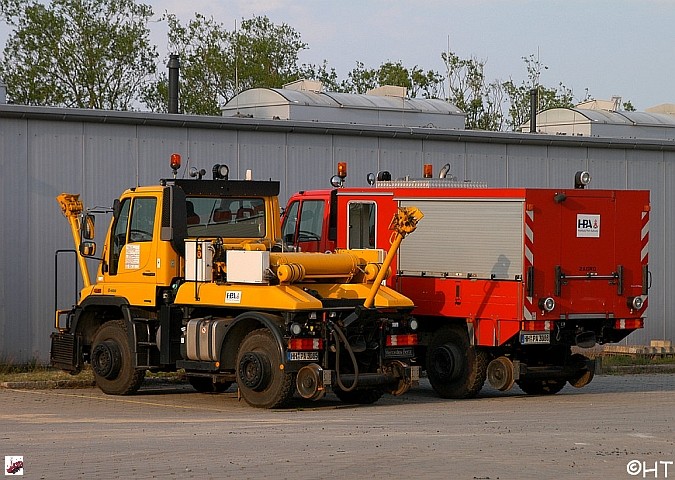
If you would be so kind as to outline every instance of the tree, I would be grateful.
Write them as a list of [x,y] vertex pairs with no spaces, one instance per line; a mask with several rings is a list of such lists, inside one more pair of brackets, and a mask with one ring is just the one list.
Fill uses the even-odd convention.
[[503,117],[502,109],[503,99],[503,90],[501,84],[496,81],[489,83],[485,80],[484,68],[486,62],[472,57],[464,59],[450,51],[441,53],[441,57],[446,66],[449,89],[448,101],[454,104],[467,115],[466,124],[466,129],[501,130]]
[[13,29],[7,41],[0,64],[0,75],[7,84],[8,97],[11,102],[20,104],[127,110],[138,100],[143,82],[155,72],[156,48],[150,44],[147,23],[153,13],[149,6],[136,4],[134,0],[52,0],[47,6],[36,0],[0,0],[0,15]]
[[508,124],[511,129],[515,130],[525,123],[530,116],[530,91],[534,89],[538,90],[538,99],[537,112],[553,108],[570,108],[574,106],[572,89],[567,88],[561,81],[557,87],[549,88],[540,85],[539,78],[542,70],[549,69],[533,55],[526,57],[522,57],[526,65],[528,79],[517,86],[512,79],[502,84],[510,103]]
[[[248,88],[261,87],[277,88],[298,78],[300,68],[297,64],[299,51],[307,47],[295,30],[286,24],[276,25],[266,17],[256,17],[242,21],[239,30],[232,32],[228,31],[223,24],[198,14],[184,27],[174,14],[165,14],[169,27],[169,43],[171,51],[179,55],[181,66],[181,89],[180,100],[182,112],[196,114],[219,115],[222,107],[238,92]],[[152,111],[166,111],[168,102],[168,83],[166,74],[162,72],[144,93],[144,101]]]
[[298,75],[299,78],[317,81],[322,83],[324,90],[334,92],[344,92],[344,82],[339,82],[337,74],[334,68],[328,66],[327,62],[325,59],[321,65],[313,64],[303,64],[300,68]]
[[630,100],[625,101],[627,102],[623,102],[622,107],[624,111],[636,111],[636,108],[635,108]]
[[424,71],[417,66],[406,68],[401,61],[383,63],[377,68],[366,68],[363,63],[356,61],[356,67],[348,73],[348,77],[339,84],[339,91],[350,93],[362,94],[377,87],[387,85],[401,86],[407,88],[409,98],[416,98],[419,94],[425,98],[437,98],[442,95],[443,82],[444,78],[438,73],[432,70]]

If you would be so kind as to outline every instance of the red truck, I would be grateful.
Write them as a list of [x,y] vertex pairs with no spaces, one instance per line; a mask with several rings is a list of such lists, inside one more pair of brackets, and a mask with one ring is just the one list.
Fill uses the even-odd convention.
[[450,180],[444,174],[449,166],[444,167],[440,178],[431,178],[431,166],[425,166],[424,178],[393,180],[388,171],[368,175],[369,188],[345,188],[346,164],[341,163],[331,182],[335,189],[297,192],[290,198],[282,219],[282,237],[287,246],[304,251],[332,251],[338,248],[388,248],[389,241],[388,222],[397,208],[415,204],[425,215],[415,234],[404,243],[393,262],[387,284],[414,301],[418,330],[417,362],[425,369],[433,389],[443,398],[471,398],[480,391],[486,379],[498,390],[509,390],[515,382],[527,394],[555,394],[568,382],[577,388],[587,385],[593,378],[595,363],[579,351],[600,344],[617,342],[644,325],[650,279],[648,253],[650,199],[648,190],[595,190],[587,188],[591,176],[586,172],[577,172],[572,188],[489,188],[484,185]]

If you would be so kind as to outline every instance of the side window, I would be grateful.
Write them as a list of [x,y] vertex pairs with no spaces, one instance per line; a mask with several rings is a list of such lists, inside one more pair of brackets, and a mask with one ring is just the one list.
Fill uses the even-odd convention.
[[112,237],[111,241],[112,247],[110,251],[109,272],[110,275],[116,275],[117,273],[119,261],[122,249],[126,243],[126,235],[129,217],[129,213],[131,201],[127,198],[122,201],[119,216],[116,218],[112,233]]
[[303,202],[300,217],[300,222],[298,234],[298,241],[317,241],[321,240],[324,212],[324,201],[320,200],[309,200]]
[[298,201],[294,201],[287,210],[285,214],[284,222],[282,226],[282,238],[284,242],[289,244],[293,244],[295,240],[295,234],[297,222],[298,211],[299,203]]
[[375,227],[376,213],[376,205],[372,202],[350,202],[348,206],[348,248],[353,249],[375,248],[376,243],[375,240],[376,231]]
[[138,198],[134,200],[129,231],[129,242],[149,242],[153,240],[154,225],[155,221],[156,206],[157,200],[153,197],[151,198]]

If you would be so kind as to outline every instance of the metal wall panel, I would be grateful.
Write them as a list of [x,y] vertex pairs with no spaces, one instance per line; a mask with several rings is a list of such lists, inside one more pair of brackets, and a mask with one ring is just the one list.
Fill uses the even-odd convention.
[[[236,168],[231,169],[231,178],[243,179],[247,169],[251,169],[256,178],[269,178],[281,180],[281,188],[280,197],[288,198],[289,194],[286,187],[287,137],[285,133],[271,132],[256,132],[240,131],[239,136],[239,154]],[[264,173],[264,177],[258,176]]]
[[280,201],[283,207],[289,196],[296,191],[308,189],[307,184],[309,179],[323,179],[318,188],[330,188],[330,178],[336,174],[336,167],[332,159],[333,148],[332,143],[332,136],[321,136],[305,134],[296,134],[292,133],[287,135],[287,153],[286,172],[282,187],[284,194],[280,196]]
[[532,187],[545,188],[549,186],[549,162],[547,158],[547,146],[539,146],[507,145],[507,170],[506,187]]
[[[114,198],[118,198],[122,191],[136,184],[138,176],[138,150],[137,127],[130,125],[119,125],[114,128],[108,125],[84,123],[84,132],[83,185],[73,187],[72,193],[82,193],[81,198],[85,204],[90,206],[97,205],[110,207]],[[98,236],[105,234],[105,225],[97,225]]]
[[506,145],[482,143],[467,143],[466,148],[467,154],[465,159],[466,163],[466,174],[468,180],[480,182],[485,182],[491,187],[505,187],[507,180],[507,164]]
[[399,269],[406,274],[432,276],[440,277],[457,275],[466,278],[468,274],[481,278],[510,279],[523,274],[523,200],[472,200],[468,199],[428,200],[410,200],[401,201],[402,206],[417,206],[425,215],[413,234],[400,244]]
[[549,186],[552,188],[560,187],[561,188],[569,187],[573,188],[573,183],[575,172],[582,170],[588,170],[587,151],[585,147],[576,148],[570,147],[548,146],[549,180]]
[[393,138],[380,138],[380,160],[378,170],[387,170],[392,174],[392,178],[396,178],[408,175],[418,177],[422,177],[422,141],[418,139],[412,140]]
[[[664,152],[664,176],[658,183],[663,187],[663,232],[650,232],[650,240],[656,235],[662,236],[663,251],[659,252],[650,247],[650,263],[653,264],[657,262],[661,263],[664,273],[661,285],[654,285],[651,291],[653,295],[660,295],[664,298],[663,302],[664,306],[662,317],[658,316],[658,303],[655,310],[648,312],[650,322],[653,322],[661,328],[655,329],[649,326],[646,330],[654,335],[648,338],[657,338],[675,341],[675,200],[675,152]],[[653,199],[652,205],[656,204]]]
[[586,168],[592,177],[591,188],[604,189],[626,189],[626,174],[627,164],[624,152],[619,152],[607,149],[588,148],[588,167]]
[[[206,169],[206,178],[211,179],[213,164],[226,164],[231,170],[233,176],[238,173],[238,132],[231,130],[211,130],[190,128],[187,133],[188,139],[186,152],[177,152],[183,154],[183,162],[186,167],[193,166],[198,169]],[[263,172],[254,172],[254,178],[260,179]],[[164,169],[169,172],[169,161],[167,157]],[[182,177],[189,178],[187,174],[183,172]]]
[[[27,303],[15,306],[23,311],[16,319],[26,323],[27,330],[20,355],[45,359],[48,348],[49,336],[53,329],[52,315],[47,314],[54,309],[54,251],[58,248],[73,248],[73,241],[69,238],[70,232],[54,197],[69,189],[81,192],[83,185],[83,157],[84,147],[83,124],[71,124],[49,121],[35,121],[28,124],[26,204],[21,210],[28,219],[27,242],[14,252],[24,258],[21,262],[27,273]],[[61,242],[65,236],[70,242]],[[55,239],[61,239],[56,245]],[[16,283],[15,288],[21,284]]]
[[138,126],[137,140],[138,144],[138,175],[136,185],[151,185],[156,184],[160,178],[171,178],[171,171],[169,167],[171,153],[180,153],[186,160],[188,141],[188,128],[175,128],[152,126]]

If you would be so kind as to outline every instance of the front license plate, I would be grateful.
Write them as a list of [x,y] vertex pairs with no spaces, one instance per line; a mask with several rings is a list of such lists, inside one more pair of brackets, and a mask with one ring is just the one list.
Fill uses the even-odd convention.
[[414,351],[412,347],[404,347],[406,348],[400,347],[402,348],[385,348],[385,358],[408,358],[414,356]]
[[288,361],[319,361],[319,351],[300,352],[294,351],[292,352],[287,352],[288,357]]
[[528,333],[520,332],[520,342],[522,345],[543,344],[550,344],[550,332],[538,332]]

